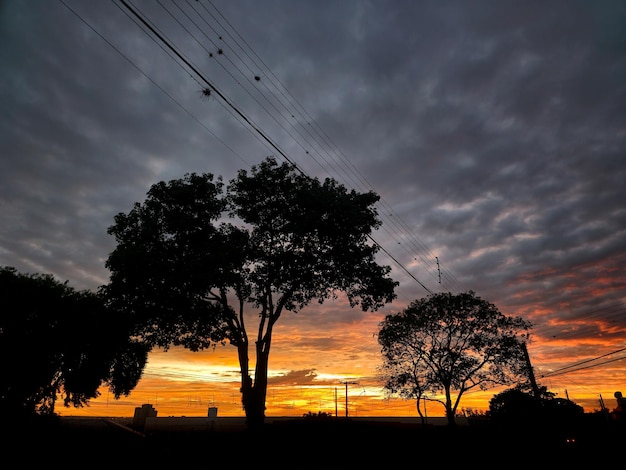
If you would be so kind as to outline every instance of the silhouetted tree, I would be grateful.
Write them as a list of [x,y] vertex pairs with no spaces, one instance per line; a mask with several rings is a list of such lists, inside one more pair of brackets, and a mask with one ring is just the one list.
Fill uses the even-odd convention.
[[87,291],[78,291],[46,274],[22,274],[12,267],[1,267],[0,272],[0,303],[4,311],[0,319],[0,355],[3,359],[3,367],[0,373],[0,412],[3,416],[54,415],[57,396],[62,393],[64,406],[82,407],[99,394],[98,388],[103,384],[108,384],[116,397],[127,394],[136,386],[147,357],[147,349],[129,339],[128,332],[105,307],[103,299],[99,294]]
[[[526,371],[521,342],[528,336],[527,331],[531,325],[519,317],[504,316],[494,305],[469,292],[460,294],[440,293],[414,301],[404,310],[396,314],[387,315],[380,327],[378,338],[383,358],[382,370],[386,381],[384,387],[392,393],[399,393],[402,397],[419,399],[427,393],[433,394],[429,399],[443,404],[449,426],[454,426],[456,411],[465,392],[478,387],[483,390],[494,385],[507,385],[519,377],[523,377]],[[444,400],[435,397],[442,392]]]
[[[274,326],[284,311],[298,312],[314,299],[320,303],[344,291],[352,307],[359,305],[364,311],[377,309],[393,299],[396,283],[388,277],[390,267],[378,265],[374,258],[379,246],[369,240],[369,233],[381,224],[373,205],[379,198],[375,193],[350,191],[330,178],[322,182],[300,173],[294,165],[286,163],[279,165],[271,156],[250,171],[240,170],[225,190],[222,178],[209,174],[188,174],[182,179],[152,185],[144,204],[136,203],[128,214],[118,214],[108,232],[116,237],[117,246],[106,262],[112,278],[105,289],[113,307],[128,312],[137,326],[136,333],[151,344],[166,349],[175,344],[195,351],[227,342],[236,347],[240,366],[242,402],[249,426],[253,427],[264,423],[269,355]],[[254,381],[250,376],[249,353],[250,343],[256,355]]]
[[529,417],[538,415],[538,411],[541,407],[541,399],[537,397],[532,393],[528,391],[524,391],[522,387],[517,386],[506,390],[493,396],[489,402],[489,415],[492,420],[500,422],[518,422]]
[[583,415],[584,409],[569,399],[557,398],[554,393],[548,391],[546,387],[540,387],[540,397],[536,396],[528,390],[526,384],[522,384],[493,396],[489,403],[489,417],[493,423],[519,426],[531,423],[536,425],[543,424],[558,424],[567,425],[571,424]]

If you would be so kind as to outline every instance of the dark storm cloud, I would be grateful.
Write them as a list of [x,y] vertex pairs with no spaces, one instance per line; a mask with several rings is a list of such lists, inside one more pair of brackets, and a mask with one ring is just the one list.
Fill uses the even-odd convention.
[[[124,58],[59,2],[43,2],[29,5],[13,2],[4,5],[2,25],[2,57],[7,71],[1,84],[5,120],[0,125],[3,153],[0,167],[3,177],[0,193],[3,208],[2,263],[16,266],[25,272],[50,272],[78,287],[91,288],[105,282],[104,260],[114,243],[106,232],[116,213],[129,210],[134,202],[144,198],[149,186],[160,179],[166,167],[174,178],[194,169],[208,152],[200,147],[207,141],[199,138],[195,147],[183,129],[194,126],[194,121],[132,64],[138,65],[151,72],[149,56],[162,61],[160,54],[142,54],[153,42],[127,26],[122,31],[116,26],[125,18],[119,10],[99,1],[87,6],[78,2],[68,2],[83,18],[96,24],[109,40],[126,46]],[[169,78],[170,82],[180,80],[182,72]],[[198,96],[199,86],[193,90],[195,100]],[[168,83],[157,75],[154,81]]]
[[[242,37],[204,29],[206,49],[189,40],[184,30],[154,2],[133,2],[207,73],[208,77],[303,168],[315,175],[371,185],[388,206],[380,210],[384,225],[377,237],[405,265],[426,257],[429,266],[416,266],[413,274],[433,290],[472,289],[508,312],[532,315],[538,310],[557,313],[625,302],[624,239],[626,228],[626,31],[626,10],[622,2],[533,2],[503,1],[451,2],[426,1],[366,2],[215,1],[214,5]],[[215,95],[201,100],[202,85],[145,34],[112,2],[66,2],[111,45],[59,2],[5,2],[2,7],[0,52],[5,72],[0,82],[3,110],[2,122],[0,262],[25,271],[51,272],[77,286],[93,287],[107,280],[103,262],[114,243],[105,232],[117,212],[128,211],[155,182],[195,171],[234,177],[235,171],[276,151],[238,121]],[[299,145],[280,126],[271,104],[250,95],[280,80],[309,114],[280,122],[307,127],[309,118],[326,133],[331,151],[318,142]],[[402,283],[395,309],[427,293],[405,273],[382,255]],[[238,46],[249,44],[276,77],[259,65],[246,68],[239,59],[249,61]],[[169,9],[199,38],[203,38],[177,7]],[[441,262],[445,282],[439,285],[435,254]],[[428,250],[406,243],[415,234]],[[203,2],[188,2],[180,7],[202,8]],[[359,311],[349,314],[351,323],[362,318]],[[342,155],[357,172],[346,172]]]
[[[396,188],[410,182],[400,182],[404,176],[413,177],[415,205],[403,204],[404,216],[416,221],[421,237],[446,248],[441,259],[453,261],[466,286],[476,286],[476,274],[495,283],[477,289],[508,304],[500,290],[503,284],[517,282],[522,274],[555,265],[563,277],[591,259],[603,263],[624,255],[619,240],[624,232],[622,202],[624,190],[617,180],[624,178],[624,100],[624,41],[607,49],[597,49],[602,28],[584,7],[568,11],[543,7],[519,16],[478,9],[485,21],[475,25],[475,10],[458,20],[460,35],[440,39],[449,47],[446,61],[433,60],[423,66],[435,72],[428,80],[415,81],[415,90],[428,84],[428,92],[412,103],[413,119],[408,123],[402,110],[394,122],[395,107],[390,107],[386,129],[394,129],[395,135],[411,135],[411,143],[396,142],[388,132],[386,158],[376,162],[379,188],[391,197],[405,195]],[[585,297],[594,278],[587,278],[579,292]],[[503,18],[517,18],[520,24],[498,23]],[[615,292],[614,300],[623,299],[623,286]]]

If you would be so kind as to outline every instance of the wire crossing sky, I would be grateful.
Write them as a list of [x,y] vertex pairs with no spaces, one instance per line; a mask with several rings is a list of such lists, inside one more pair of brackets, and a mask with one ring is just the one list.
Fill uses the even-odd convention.
[[[162,35],[136,10],[125,1],[123,0],[121,2],[141,23],[144,26],[162,43],[175,54],[175,56],[191,70],[195,76],[208,86],[203,90],[206,96],[211,96],[211,93],[216,94],[228,107],[232,109],[241,120],[251,127],[263,140],[285,160],[297,166],[297,163],[288,156],[282,150],[269,136],[265,134],[261,128],[254,123],[232,102],[220,92],[219,88],[208,79],[192,64],[186,59],[183,53],[179,51]],[[407,267],[402,264],[383,247],[380,248],[389,256],[389,258],[393,261],[402,269],[427,292],[432,294],[433,292],[420,281],[409,271]],[[308,146],[312,145],[311,143],[302,133],[295,129],[299,136],[304,137]],[[274,110],[280,113],[277,107],[265,97],[264,97]],[[242,74],[241,69],[231,61],[230,62],[239,74]],[[315,138],[319,136],[309,133],[309,136],[313,138],[319,146],[319,139]],[[354,182],[355,173],[353,171],[352,174],[348,174],[350,181]],[[394,221],[399,218],[396,215],[395,219],[391,219],[393,227],[397,228],[398,226]],[[374,189],[370,186],[365,187],[361,184],[361,190],[367,190]],[[242,83],[230,72],[230,77],[237,81],[240,85]],[[291,132],[281,125],[282,129],[287,131],[291,137],[295,137]],[[324,159],[328,166],[332,167],[332,161]],[[255,100],[259,105],[263,107],[265,111],[268,111],[259,100]],[[257,81],[261,81],[260,75],[255,75],[254,78]],[[392,212],[392,208],[385,208],[383,212]],[[213,53],[206,48],[202,48],[211,56]],[[289,111],[289,109],[286,110],[292,113],[300,113],[297,109]],[[323,170],[326,166],[325,165],[316,160]],[[186,16],[196,27],[198,25],[188,16]],[[218,48],[218,55],[222,55],[223,51]],[[272,116],[275,122],[280,123],[276,117]],[[350,167],[346,167],[348,172],[352,172]],[[200,43],[194,35],[194,40],[200,44]],[[344,160],[349,163],[349,161],[344,155]],[[183,26],[183,27],[189,34],[189,30]],[[373,242],[380,246],[374,239]],[[272,93],[274,98],[278,96]],[[421,259],[424,261],[425,259],[422,255]],[[251,57],[247,53],[246,57]],[[426,262],[427,265],[432,263]],[[216,44],[211,41],[214,46]],[[429,250],[424,247],[427,252]],[[210,28],[214,31],[216,29]],[[322,158],[326,158],[323,155]],[[271,111],[269,114],[272,115]],[[249,66],[248,69],[250,71]]]

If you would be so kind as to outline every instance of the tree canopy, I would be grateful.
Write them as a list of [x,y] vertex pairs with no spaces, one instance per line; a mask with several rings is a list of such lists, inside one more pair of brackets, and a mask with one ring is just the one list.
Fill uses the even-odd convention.
[[531,422],[537,425],[543,424],[560,425],[570,424],[584,414],[583,407],[566,398],[559,398],[553,393],[548,391],[546,387],[540,387],[540,395],[536,396],[525,389],[525,383],[494,395],[489,402],[489,416],[493,423],[515,426]]
[[[378,309],[395,298],[395,282],[389,277],[390,267],[378,264],[374,259],[379,247],[368,236],[381,224],[374,206],[380,197],[372,192],[361,193],[347,189],[329,177],[323,181],[303,175],[292,163],[279,163],[271,156],[249,171],[243,170],[225,187],[222,178],[209,174],[187,174],[181,179],[157,183],[151,187],[143,204],[137,203],[128,214],[119,213],[109,230],[118,244],[105,263],[112,275],[105,291],[111,306],[128,314],[136,326],[135,333],[150,344],[168,349],[171,345],[180,345],[195,351],[227,342],[237,348],[241,375],[242,403],[249,425],[262,424],[264,419],[269,354],[274,326],[284,311],[298,312],[315,300],[320,303],[344,293],[352,307],[358,306],[365,311]],[[249,344],[254,346],[256,357],[253,381],[249,363]]]
[[147,357],[147,348],[131,340],[121,321],[105,308],[103,300],[99,294],[88,291],[79,291],[47,274],[22,274],[12,267],[1,267],[0,272],[0,303],[3,307],[3,314],[0,318],[0,355],[3,359],[3,369],[0,375],[0,412],[3,416],[54,415],[57,396],[62,394],[64,406],[83,407],[91,399],[99,396],[99,386],[107,383],[116,397],[127,394],[136,386]]
[[[486,389],[491,386],[509,384],[520,377],[526,377],[527,370],[521,345],[528,337],[528,330],[532,325],[520,317],[505,316],[492,304],[476,296],[473,291],[457,294],[439,293],[411,302],[407,308],[395,314],[387,315],[381,323],[378,338],[383,358],[380,370],[385,382],[384,387],[392,393],[398,393],[405,398],[416,399],[418,412],[422,415],[420,404],[422,398],[439,402],[443,405],[449,425],[454,425],[456,411],[465,392],[475,388]],[[437,397],[443,393],[443,400]]]

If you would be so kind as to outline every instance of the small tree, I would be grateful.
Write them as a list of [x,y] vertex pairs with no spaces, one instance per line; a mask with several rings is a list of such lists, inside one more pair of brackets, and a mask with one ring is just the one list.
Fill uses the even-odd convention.
[[[396,283],[388,277],[390,267],[378,265],[374,259],[378,246],[369,240],[369,233],[381,224],[373,205],[378,199],[377,194],[351,192],[331,179],[321,182],[300,173],[294,165],[286,163],[280,165],[271,156],[249,173],[243,169],[229,184],[225,196],[222,179],[209,174],[187,174],[183,179],[154,184],[144,204],[136,204],[129,214],[118,214],[108,232],[116,237],[117,245],[105,264],[111,271],[110,284],[104,288],[113,307],[128,314],[136,326],[136,333],[152,345],[166,349],[173,345],[181,345],[193,351],[228,342],[236,347],[240,366],[242,403],[250,427],[264,423],[269,356],[274,326],[284,311],[298,312],[315,299],[320,303],[344,291],[352,307],[359,305],[365,311],[377,309],[393,299]],[[249,344],[255,349],[256,361],[253,381],[249,363]]]
[[129,339],[128,332],[113,314],[105,309],[103,299],[96,293],[88,291],[77,291],[65,283],[58,282],[52,275],[19,273],[13,267],[1,267],[0,272],[0,303],[4,311],[0,319],[0,356],[4,358],[0,381],[0,413],[3,417],[33,415],[54,415],[57,396],[62,395],[64,406],[82,407],[98,395],[101,384],[108,384],[116,397],[127,394],[136,386],[147,357],[147,349]]
[[449,425],[454,427],[456,411],[465,392],[478,387],[483,390],[495,385],[506,385],[525,375],[526,369],[521,343],[528,337],[527,329],[532,325],[519,317],[511,317],[501,314],[494,305],[483,300],[470,291],[462,294],[440,293],[413,302],[404,310],[396,314],[388,315],[380,324],[378,338],[383,358],[382,369],[386,378],[385,388],[406,398],[415,398],[419,401],[427,392],[436,395],[443,392],[444,399],[430,398],[443,404]]

